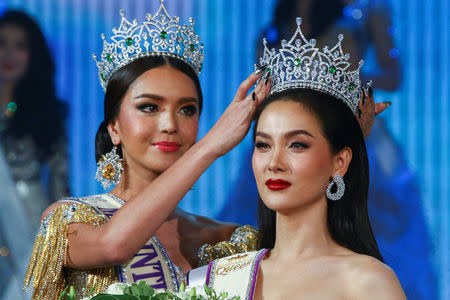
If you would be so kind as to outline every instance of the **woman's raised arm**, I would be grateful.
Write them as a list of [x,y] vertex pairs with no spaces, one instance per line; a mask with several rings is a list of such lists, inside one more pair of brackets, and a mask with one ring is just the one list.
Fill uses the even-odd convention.
[[[258,79],[258,75],[252,74],[241,84],[234,99],[210,131],[199,141],[195,144],[179,159],[136,196],[125,204],[112,216],[110,220],[100,227],[94,227],[87,224],[75,223],[69,224],[68,246],[67,257],[65,265],[74,268],[83,269],[122,263],[130,259],[152,236],[175,208],[181,200],[202,174],[216,159],[225,154],[242,141],[249,129],[256,109],[261,102],[269,94],[270,86],[261,81],[253,93],[247,96],[248,92]],[[43,218],[52,210],[61,202],[50,207],[43,213]]]

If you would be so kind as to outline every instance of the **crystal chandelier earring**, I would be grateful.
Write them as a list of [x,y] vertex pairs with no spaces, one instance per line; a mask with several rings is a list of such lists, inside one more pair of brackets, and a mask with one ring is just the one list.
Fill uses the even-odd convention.
[[100,160],[97,163],[97,170],[95,178],[101,183],[104,189],[106,189],[112,184],[116,185],[120,182],[121,176],[123,169],[123,161],[117,153],[117,148],[115,145],[110,152],[102,156]]
[[[345,190],[345,184],[343,179],[339,174],[335,174],[337,175],[334,175],[333,179],[328,186],[326,190],[326,194],[328,199],[335,201],[341,199],[344,194]],[[336,184],[337,189],[335,193],[332,193],[331,190],[333,184]]]

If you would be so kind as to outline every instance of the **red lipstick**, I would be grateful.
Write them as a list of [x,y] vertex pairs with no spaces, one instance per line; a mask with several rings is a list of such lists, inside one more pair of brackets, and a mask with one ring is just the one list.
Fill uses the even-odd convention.
[[288,181],[287,181],[280,179],[270,179],[265,182],[266,186],[271,190],[276,190],[274,191],[283,190],[289,188],[291,185],[292,184]]
[[162,141],[162,142],[153,143],[153,146],[160,150],[160,151],[167,152],[176,152],[181,146],[181,145],[175,142]]

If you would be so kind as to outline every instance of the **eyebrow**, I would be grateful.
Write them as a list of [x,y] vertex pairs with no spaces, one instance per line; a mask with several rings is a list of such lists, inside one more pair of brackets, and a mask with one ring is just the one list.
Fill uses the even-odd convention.
[[[134,97],[134,99],[138,99],[147,98],[159,101],[163,101],[165,98],[159,95],[155,94],[148,93],[144,93]],[[192,102],[199,103],[199,101],[197,98],[193,97],[183,97],[178,99],[178,102],[183,103]]]
[[[305,130],[299,129],[300,130],[295,130],[287,132],[285,135],[286,137],[290,137],[298,135],[307,135],[314,138],[314,137],[312,134]],[[267,134],[263,132],[258,131],[255,136],[265,138],[270,138],[270,135]]]

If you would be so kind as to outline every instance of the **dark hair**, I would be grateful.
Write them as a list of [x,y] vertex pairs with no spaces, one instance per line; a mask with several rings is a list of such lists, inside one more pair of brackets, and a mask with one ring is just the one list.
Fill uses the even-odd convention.
[[[346,174],[343,178],[346,186],[344,196],[338,201],[327,200],[327,219],[328,229],[333,239],[339,244],[355,252],[372,256],[383,261],[371,228],[368,215],[367,204],[369,177],[369,170],[367,154],[364,139],[359,124],[349,107],[343,102],[330,95],[320,92],[307,89],[290,89],[271,95],[262,105],[257,114],[253,135],[255,137],[258,122],[262,111],[271,103],[278,101],[293,101],[299,103],[315,114],[322,126],[322,131],[330,146],[331,151],[336,154],[345,147],[351,148],[353,155]],[[265,248],[273,248],[275,243],[275,234],[276,218],[275,211],[269,209],[259,198],[258,213],[258,221],[261,234],[260,247]]]
[[[199,112],[201,112],[203,100],[200,83],[197,75],[193,69],[186,63],[178,59],[169,57],[157,56],[150,56],[137,59],[131,63],[121,68],[112,75],[108,83],[104,99],[104,120],[100,125],[95,138],[95,157],[97,162],[105,154],[113,149],[113,145],[108,131],[107,126],[114,118],[118,116],[123,97],[131,84],[142,74],[151,69],[166,65],[181,71],[192,79],[196,87],[199,97]],[[118,155],[122,157],[121,147],[118,147]]]
[[10,136],[21,137],[27,135],[31,136],[37,147],[40,160],[44,160],[52,153],[52,148],[61,138],[65,134],[64,129],[64,120],[66,116],[66,105],[60,101],[55,94],[55,85],[54,81],[55,67],[50,51],[46,43],[44,36],[37,23],[26,14],[20,11],[11,10],[0,16],[0,27],[9,25],[16,26],[24,30],[26,35],[28,50],[30,57],[29,63],[24,75],[16,85],[13,92],[13,99],[16,103],[18,107],[17,112],[8,122],[5,136]]

